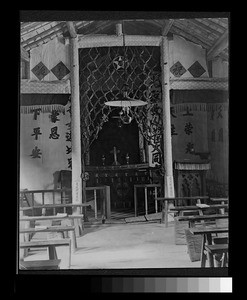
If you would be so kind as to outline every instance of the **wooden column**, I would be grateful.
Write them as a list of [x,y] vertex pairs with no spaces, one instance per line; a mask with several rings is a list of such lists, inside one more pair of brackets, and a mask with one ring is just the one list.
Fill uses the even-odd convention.
[[[171,131],[170,108],[170,86],[169,73],[170,75],[169,66],[169,53],[168,40],[166,36],[162,36],[161,45],[161,61],[162,83],[162,97],[163,119],[163,133],[164,139],[163,137],[164,145],[164,167],[165,171],[164,180],[164,187],[165,197],[172,198],[174,197],[174,185],[172,161],[172,150]],[[168,225],[167,215],[168,207],[168,203],[166,200],[162,212],[162,222],[164,222]]]
[[[81,168],[81,144],[80,121],[80,108],[79,85],[79,69],[78,46],[78,40],[77,36],[70,38],[70,48],[71,70],[70,76],[71,86],[71,128],[72,162],[72,203],[77,204],[82,203],[82,191]],[[73,209],[74,214],[77,210]]]

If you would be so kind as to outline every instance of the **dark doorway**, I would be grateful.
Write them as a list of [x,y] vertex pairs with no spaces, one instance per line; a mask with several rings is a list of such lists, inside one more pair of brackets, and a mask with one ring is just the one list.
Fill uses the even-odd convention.
[[109,115],[109,121],[104,124],[102,129],[99,133],[98,138],[92,144],[90,148],[90,166],[102,166],[103,163],[102,158],[103,154],[105,158],[104,164],[106,166],[110,166],[114,163],[113,149],[115,146],[118,152],[117,155],[117,159],[120,165],[127,165],[126,155],[130,156],[129,157],[129,164],[136,164],[140,163],[139,144],[139,132],[138,125],[134,119],[130,124],[122,124],[118,117],[118,113],[114,112],[116,113]]

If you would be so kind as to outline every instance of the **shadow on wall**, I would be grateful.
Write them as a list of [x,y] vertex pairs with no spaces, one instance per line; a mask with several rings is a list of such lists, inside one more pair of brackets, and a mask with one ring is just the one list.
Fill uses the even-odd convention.
[[57,171],[53,173],[53,179],[54,189],[60,189],[61,187],[61,175],[60,171]]

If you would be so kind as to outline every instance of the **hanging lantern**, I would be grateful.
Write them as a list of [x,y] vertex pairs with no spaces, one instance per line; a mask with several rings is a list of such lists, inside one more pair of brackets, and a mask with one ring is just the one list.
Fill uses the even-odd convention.
[[[114,100],[105,102],[105,105],[115,107],[121,107],[122,109],[119,114],[119,116],[123,124],[130,124],[133,118],[133,113],[132,115],[131,107],[143,106],[149,103],[147,103],[147,102],[129,97],[128,94],[128,86],[126,78],[126,58],[126,49],[125,44],[124,29],[123,31],[123,37],[124,57],[123,61],[124,71],[124,82],[123,86],[121,90],[122,94],[119,99]],[[122,29],[123,27],[123,20],[122,22]]]

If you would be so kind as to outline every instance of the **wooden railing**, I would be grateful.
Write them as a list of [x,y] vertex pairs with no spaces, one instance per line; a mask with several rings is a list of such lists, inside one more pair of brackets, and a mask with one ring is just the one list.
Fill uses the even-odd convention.
[[144,188],[145,195],[144,199],[145,203],[145,213],[147,216],[148,212],[148,189],[153,188],[154,188],[155,207],[155,211],[157,214],[158,210],[157,199],[158,188],[161,188],[161,185],[159,184],[136,184],[138,185],[134,185],[134,202],[135,216],[137,216],[137,189],[140,188]]
[[[64,213],[66,213],[66,209],[76,207],[81,211],[77,213],[82,213],[83,207],[85,216],[86,214],[86,207],[90,205],[86,203],[79,204],[69,203],[72,198],[72,190],[67,188],[62,189],[37,190],[24,190],[20,191],[20,212],[27,211],[31,211],[33,216],[35,210],[40,209],[42,210],[42,215],[46,215],[46,210],[50,208],[53,210],[53,215],[55,215],[58,208],[62,208]],[[97,190],[102,190],[103,194],[103,198],[101,208],[101,212],[103,216],[107,219],[111,219],[110,196],[110,186],[99,186],[97,187],[86,187],[86,191],[93,191],[94,195],[95,211],[95,218],[97,218]],[[52,194],[52,204],[45,204],[45,194],[49,194],[48,193]],[[35,194],[41,194],[41,204],[37,204],[35,200]],[[56,193],[60,195],[59,199],[59,203],[55,203]],[[24,201],[26,201],[28,205],[27,207],[24,207]]]

